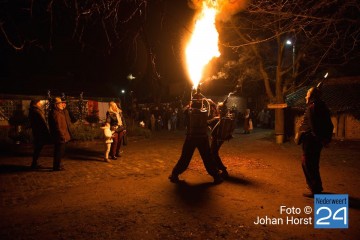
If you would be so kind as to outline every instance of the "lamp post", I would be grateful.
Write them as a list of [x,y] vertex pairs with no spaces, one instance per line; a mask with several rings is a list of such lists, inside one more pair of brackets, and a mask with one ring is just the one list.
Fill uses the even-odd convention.
[[295,42],[294,44],[291,40],[287,40],[286,43],[288,45],[292,45],[292,65],[293,77],[295,73]]
[[124,104],[120,104],[123,105],[120,107],[124,108],[125,106],[125,100],[126,96],[125,93],[126,93],[124,89],[122,89],[121,91],[121,95],[122,94],[124,98],[123,97],[124,101]]
[[295,42],[290,41],[292,40],[287,40],[286,43],[287,45],[291,45],[292,47],[292,69],[293,85],[293,91],[295,91]]

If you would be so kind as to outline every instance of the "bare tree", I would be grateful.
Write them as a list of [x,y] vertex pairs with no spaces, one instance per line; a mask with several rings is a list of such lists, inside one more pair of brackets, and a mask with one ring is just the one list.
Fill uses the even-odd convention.
[[[272,103],[284,103],[284,98],[289,91],[294,91],[297,87],[307,83],[319,73],[333,66],[346,64],[354,58],[359,59],[360,52],[356,51],[360,38],[360,3],[354,0],[344,1],[290,0],[283,1],[279,0],[272,1],[264,0],[258,0],[250,3],[245,11],[237,14],[229,21],[222,24],[221,28],[222,43],[224,47],[230,48],[238,54],[238,58],[234,60],[235,66],[239,66],[241,73],[238,78],[242,81],[249,79],[262,79],[267,95]],[[284,109],[275,109],[275,134],[284,135]]]
[[[100,55],[109,55],[120,49],[126,62],[131,66],[138,61],[145,61],[146,69],[139,73],[135,81],[141,81],[143,88],[146,83],[151,90],[144,93],[157,99],[159,95],[160,75],[157,70],[154,51],[146,29],[150,4],[161,4],[162,0],[151,1],[145,0],[60,0],[46,0],[42,1],[28,0],[6,1],[0,1],[0,42],[18,52],[26,52],[35,49],[42,51],[51,51],[58,46],[61,41],[74,41],[81,50]],[[139,51],[145,51],[147,56],[139,59]]]

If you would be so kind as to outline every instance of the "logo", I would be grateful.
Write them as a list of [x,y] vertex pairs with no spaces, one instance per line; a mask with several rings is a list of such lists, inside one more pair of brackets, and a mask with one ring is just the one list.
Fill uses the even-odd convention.
[[314,224],[315,222],[314,228],[348,228],[348,207],[349,203],[348,198],[348,194],[314,194]]

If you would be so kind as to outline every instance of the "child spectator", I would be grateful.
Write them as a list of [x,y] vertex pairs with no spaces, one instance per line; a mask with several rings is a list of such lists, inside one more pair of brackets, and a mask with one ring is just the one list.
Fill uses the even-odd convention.
[[106,124],[102,127],[100,128],[104,130],[105,142],[106,146],[105,155],[104,161],[109,163],[112,161],[109,159],[110,147],[111,149],[111,144],[113,141],[112,137],[114,133],[114,131],[111,131],[110,128],[110,123],[104,123]]

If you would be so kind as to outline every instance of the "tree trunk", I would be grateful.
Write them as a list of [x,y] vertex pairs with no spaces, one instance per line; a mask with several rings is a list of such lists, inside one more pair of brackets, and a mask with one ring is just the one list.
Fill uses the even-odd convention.
[[285,126],[284,117],[284,109],[280,108],[282,109],[275,109],[275,133],[276,143],[278,143],[280,144],[284,142],[284,124]]
[[[279,48],[278,49],[276,75],[275,91],[276,93],[276,103],[279,104],[284,103],[283,91],[282,86],[283,88],[282,70],[282,66],[284,49],[284,45],[281,38],[279,34],[277,39]],[[276,143],[282,144],[284,141],[284,131],[285,127],[284,120],[284,109],[275,109],[275,133]]]

